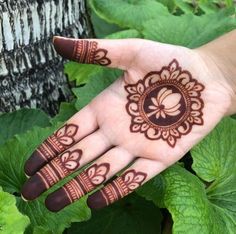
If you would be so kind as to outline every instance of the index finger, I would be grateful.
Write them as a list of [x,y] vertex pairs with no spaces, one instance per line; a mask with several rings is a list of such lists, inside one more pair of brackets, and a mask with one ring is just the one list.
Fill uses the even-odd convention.
[[61,153],[83,138],[96,130],[98,126],[95,115],[88,105],[86,106],[65,123],[61,128],[56,131],[43,142],[33,153],[30,158],[26,161],[24,170],[27,176],[31,176],[33,175],[48,162]]

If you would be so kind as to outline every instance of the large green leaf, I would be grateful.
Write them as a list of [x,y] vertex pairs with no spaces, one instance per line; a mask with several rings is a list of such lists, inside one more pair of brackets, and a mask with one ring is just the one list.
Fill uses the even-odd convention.
[[[54,129],[50,128],[34,128],[34,129],[22,135],[13,138],[0,147],[0,186],[2,186],[4,190],[12,193],[18,196],[20,195],[20,190],[26,179],[23,170],[25,161],[30,155],[36,147],[39,144],[50,134],[51,134]],[[19,197],[17,204],[19,210],[30,218],[31,224],[27,230],[30,234],[35,230],[42,229],[46,231],[40,233],[60,233],[73,222],[87,220],[90,216],[90,210],[88,209],[84,198],[56,214],[50,212],[45,208],[44,201],[46,194],[37,200],[32,202],[25,202]]]
[[43,111],[36,109],[20,109],[22,110],[15,111],[11,113],[8,113],[0,115],[0,145],[12,137],[16,134],[21,134],[33,128],[31,127],[38,126],[43,127],[50,126],[49,118]]
[[91,22],[93,26],[93,29],[97,38],[103,38],[112,33],[114,33],[121,30],[121,28],[115,24],[113,24],[109,23],[97,16],[97,15],[92,9],[90,16]]
[[0,233],[7,234],[19,234],[24,233],[25,228],[29,225],[29,221],[28,217],[21,214],[18,210],[16,206],[16,200],[14,196],[6,192],[3,192],[1,188],[0,189]]
[[194,48],[204,44],[223,34],[236,28],[236,21],[234,16],[233,18],[234,11],[234,7],[226,10],[222,10],[217,13],[204,15],[200,16],[196,16],[192,14],[188,14],[177,16],[169,15],[168,17],[164,16],[160,16],[156,19],[148,21],[143,24],[143,29],[142,33],[144,34],[145,38],[161,42],[166,43],[185,46],[190,48]]
[[90,75],[94,74],[101,70],[102,68],[96,65],[90,64],[80,64],[76,62],[69,62],[65,64],[65,73],[67,74],[70,81],[76,81],[76,86],[78,86],[84,84],[88,81]]
[[79,110],[86,105],[97,95],[101,92],[118,78],[122,73],[120,70],[105,68],[103,68],[96,73],[91,76],[88,83],[82,87],[72,89],[77,98],[76,107]]
[[66,121],[78,111],[76,110],[74,101],[70,102],[72,103],[65,103],[65,102],[60,104],[60,107],[59,112],[52,120],[51,118],[51,123],[56,124],[61,122],[65,122]]
[[92,219],[86,222],[75,224],[74,223],[70,229],[68,229],[67,234],[75,234],[79,233],[84,234],[123,234],[135,234],[133,233],[142,234],[156,234],[161,233],[161,219],[162,221],[160,210],[156,207],[150,202],[146,201],[142,198],[134,194],[132,194],[127,197],[112,205],[101,210],[95,211],[92,212]]
[[214,13],[223,7],[232,7],[233,5],[233,0],[200,0],[196,1],[188,0],[156,0],[159,2],[168,7],[169,11],[173,14],[180,15],[178,14],[187,13],[193,13],[197,15]]
[[191,151],[193,159],[193,168],[197,175],[203,180],[210,184],[208,186],[206,190],[209,201],[214,204],[218,212],[221,212],[225,216],[221,219],[225,229],[232,233],[236,230],[236,162],[235,158],[236,154],[236,146],[235,142],[236,136],[236,120],[229,118],[225,118],[214,131]]
[[106,38],[111,39],[117,39],[132,38],[141,38],[142,36],[137,30],[133,29],[127,29],[129,30],[125,30],[113,33],[106,36]]
[[90,0],[90,5],[96,14],[101,18],[107,21],[107,22],[114,23],[118,25],[123,28],[129,28],[140,29],[142,23],[146,21],[151,19],[156,18],[160,15],[168,14],[168,11],[166,7],[159,3],[155,0],[118,0],[114,1],[100,0]]
[[152,200],[158,206],[167,208],[171,214],[174,222],[173,233],[190,233],[194,234],[203,233],[201,234],[210,233],[214,234],[225,233],[233,233],[236,229],[236,162],[235,158],[236,146],[235,142],[236,136],[236,121],[229,118],[221,122],[217,128],[197,146],[191,151],[194,162],[193,167],[200,179],[183,168],[179,166],[173,166],[158,176],[153,179],[141,188],[138,193],[143,196],[148,200]]

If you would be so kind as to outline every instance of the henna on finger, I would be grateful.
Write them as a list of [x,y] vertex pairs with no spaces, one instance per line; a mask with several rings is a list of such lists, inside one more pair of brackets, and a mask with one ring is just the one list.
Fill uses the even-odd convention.
[[90,40],[79,40],[63,38],[59,37],[55,37],[54,40],[54,46],[57,52],[64,57],[68,59],[73,60],[80,63],[95,64],[103,66],[107,66],[111,64],[111,60],[107,57],[108,52],[107,50],[102,48],[98,48],[98,42]]
[[26,161],[24,170],[25,170],[26,175],[31,176],[33,175],[42,167],[48,162],[50,161],[56,156],[70,147],[75,143],[75,136],[78,132],[79,126],[78,126],[74,124],[66,124],[52,135],[47,138],[34,152],[28,160]]
[[62,179],[74,172],[80,167],[80,162],[82,155],[82,150],[78,149],[72,151],[68,150],[62,154],[58,157],[55,158],[51,161],[38,172],[29,179],[24,185],[22,189],[22,196],[23,196],[25,200],[32,200],[36,198],[42,194],[44,192]]
[[132,192],[144,182],[147,176],[147,174],[143,172],[138,172],[133,169],[130,169],[123,174],[119,177],[118,177],[110,183],[108,184],[100,190],[96,192],[90,196],[89,197],[87,201],[89,207],[93,209],[99,209],[104,207],[122,198]]
[[106,177],[110,169],[110,164],[108,163],[102,163],[100,164],[94,164],[88,168],[66,184],[64,186],[48,196],[45,202],[47,208],[51,211],[56,212],[60,210],[74,202],[86,194],[105,182],[107,178]]
[[167,67],[165,66],[159,71],[154,71],[149,73],[141,80],[134,84],[125,85],[125,89],[128,93],[127,97],[128,101],[126,108],[127,112],[131,117],[130,131],[134,133],[143,133],[148,140],[156,140],[161,139],[167,142],[169,146],[174,147],[178,138],[191,132],[194,125],[204,125],[203,112],[204,103],[201,97],[201,93],[205,88],[203,84],[202,84],[192,77],[191,73],[182,69],[175,58]]

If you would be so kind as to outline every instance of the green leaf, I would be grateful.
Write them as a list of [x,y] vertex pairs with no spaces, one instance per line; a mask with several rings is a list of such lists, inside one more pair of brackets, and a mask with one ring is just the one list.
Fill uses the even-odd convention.
[[[2,186],[4,190],[13,193],[18,196],[20,196],[20,190],[23,184],[26,180],[23,170],[25,161],[31,154],[36,147],[49,135],[53,132],[54,128],[46,128],[44,129],[36,127],[27,133],[17,136],[10,140],[0,147],[0,186]],[[84,198],[72,205],[55,214],[50,212],[45,208],[44,201],[45,197],[50,191],[48,192],[35,201],[29,202],[25,202],[19,197],[17,200],[17,205],[20,211],[30,218],[31,224],[27,229],[27,233],[33,233],[35,229],[37,231],[41,227],[45,229],[45,233],[49,232],[58,234],[62,233],[65,228],[70,226],[71,222],[77,222],[87,220],[90,216],[90,211],[87,206]]]
[[168,14],[168,11],[166,7],[159,3],[155,0],[118,0],[114,1],[100,0],[90,0],[90,5],[95,13],[101,18],[107,21],[107,22],[114,23],[118,25],[123,28],[127,28],[140,29],[141,23],[151,19],[156,18],[160,15]]
[[207,14],[214,13],[220,9],[214,4],[210,2],[205,2],[203,1],[198,3],[200,4],[198,5],[201,10]]
[[42,111],[37,109],[20,109],[22,110],[15,111],[11,113],[8,113],[0,115],[0,145],[2,144],[15,135],[23,133],[31,129],[33,128],[31,127],[38,126],[43,127],[50,126],[50,121],[49,123],[50,118]]
[[216,129],[191,151],[194,162],[192,167],[200,178],[192,174],[185,169],[176,165],[171,167],[139,189],[138,193],[161,207],[167,208],[171,214],[174,222],[173,229],[173,233],[190,233],[194,234],[203,233],[211,233],[215,234],[222,233],[234,233],[236,226],[236,162],[235,158],[236,146],[235,142],[236,136],[236,121],[232,119],[227,118],[218,125]]
[[97,16],[97,15],[92,9],[90,16],[91,21],[93,26],[94,31],[97,38],[103,38],[112,33],[114,33],[118,31],[122,30],[120,27],[115,24],[113,24],[109,23]]
[[82,84],[84,84],[88,81],[89,77],[102,69],[101,67],[96,65],[90,64],[80,64],[76,62],[69,62],[65,64],[65,68],[64,70],[65,74],[67,74],[70,81],[76,81],[76,86],[78,86]]
[[190,14],[190,13],[194,13],[195,11],[194,7],[190,5],[188,1],[179,0],[175,0],[176,7],[177,7],[185,13]]
[[72,101],[72,103],[64,103],[66,102],[62,103],[61,102],[59,112],[52,120],[51,118],[51,123],[56,124],[59,122],[64,122],[66,121],[77,112],[76,107],[75,109],[75,105]]
[[106,37],[106,38],[111,39],[117,39],[132,38],[142,38],[142,36],[137,30],[133,29],[128,29],[130,30],[125,30],[114,33],[107,36]]
[[29,219],[28,217],[21,214],[18,210],[16,206],[16,201],[14,196],[6,192],[3,192],[1,188],[0,189],[0,233],[13,234],[19,234],[24,233],[25,228],[29,225]]
[[220,12],[213,14],[209,14],[200,16],[196,16],[191,14],[187,14],[179,16],[168,15],[168,17],[164,16],[159,16],[158,19],[148,21],[143,24],[143,29],[142,33],[146,39],[149,39],[161,42],[166,43],[185,46],[190,48],[194,48],[200,46],[233,29],[236,28],[236,21],[234,17],[231,16],[234,14],[234,10],[235,9],[231,8],[227,10],[221,10]]
[[74,223],[70,229],[68,229],[67,234],[78,234],[76,233],[91,234],[95,233],[98,234],[131,234],[135,233],[142,234],[156,234],[161,233],[161,223],[162,219],[160,210],[156,207],[150,202],[146,201],[142,198],[134,194],[132,194],[127,197],[112,205],[101,210],[93,211],[92,215],[92,219],[86,222],[75,224]]
[[72,89],[77,98],[76,107],[79,110],[89,103],[90,101],[107,87],[115,81],[122,73],[120,70],[107,68],[103,68],[98,72],[96,73],[91,76],[88,83],[82,87]]
[[167,7],[170,13],[174,13],[176,9],[176,5],[175,0],[156,0],[156,1],[161,3],[162,4]]
[[236,119],[236,114],[232,115],[230,117],[234,119]]
[[229,118],[227,118],[222,121],[214,131],[206,138],[202,142],[192,149],[191,153],[194,161],[192,167],[198,176],[203,180],[207,182],[208,186],[206,190],[209,200],[221,211],[225,213],[225,218],[223,219],[226,230],[232,231],[236,229],[236,162],[235,158],[236,146],[235,142],[236,136],[236,120]]

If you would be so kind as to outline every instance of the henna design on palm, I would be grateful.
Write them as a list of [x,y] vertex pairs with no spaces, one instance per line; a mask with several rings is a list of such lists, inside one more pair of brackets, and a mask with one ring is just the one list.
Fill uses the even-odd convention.
[[36,150],[33,154],[31,158],[26,163],[25,167],[25,171],[27,175],[33,175],[35,171],[39,169],[56,156],[67,149],[75,143],[75,136],[77,133],[79,128],[77,125],[73,124],[66,124],[52,135],[47,138]]
[[90,196],[88,202],[89,206],[96,209],[104,207],[122,198],[132,192],[144,182],[147,176],[147,174],[142,172],[138,172],[133,169],[127,171],[122,175],[114,180],[99,191]]
[[174,147],[178,138],[189,133],[192,129],[193,125],[204,125],[202,108],[205,106],[201,97],[201,93],[204,89],[204,85],[200,84],[196,79],[193,79],[191,73],[182,69],[175,58],[167,67],[163,67],[160,71],[149,72],[144,78],[145,79],[139,81],[135,84],[125,86],[125,90],[128,92],[126,109],[131,118],[130,132],[143,132],[148,139],[153,140],[161,139],[167,142],[172,147]]
[[[107,163],[103,163],[101,164],[94,164],[70,181],[61,188],[52,194],[47,197],[46,201],[46,205],[49,210],[53,211],[57,211],[72,203],[80,198],[97,187],[98,186],[105,182],[106,178],[107,175],[110,169],[110,165]],[[58,200],[60,200],[60,203],[57,203]]]

